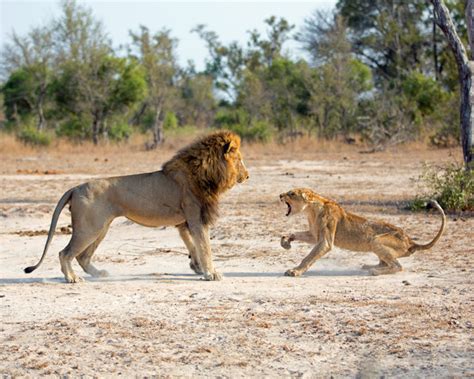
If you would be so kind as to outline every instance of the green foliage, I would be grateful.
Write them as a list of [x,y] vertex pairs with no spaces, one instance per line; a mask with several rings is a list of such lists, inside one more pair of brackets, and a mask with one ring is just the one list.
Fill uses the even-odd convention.
[[459,211],[474,210],[474,172],[466,170],[463,165],[451,164],[444,167],[426,167],[418,179],[421,184],[426,187],[426,191],[422,196],[418,196],[414,201],[412,205],[413,210],[419,208],[423,203],[423,199],[432,198],[436,199],[445,210],[452,211]]
[[[246,43],[222,43],[216,33],[199,24],[194,30],[205,43],[209,53],[205,70],[199,73],[191,62],[186,68],[178,66],[176,54],[177,41],[167,28],[154,32],[143,26],[131,33],[127,57],[115,50],[100,21],[96,20],[91,10],[75,0],[65,0],[60,3],[61,14],[43,27],[34,27],[24,37],[13,33],[1,62],[5,72],[5,80],[1,89],[6,126],[24,136],[24,140],[42,140],[33,133],[33,127],[55,129],[56,135],[76,139],[98,139],[108,135],[113,140],[124,140],[135,130],[152,131],[155,139],[162,138],[162,126],[166,133],[185,133],[184,125],[233,129],[247,140],[267,141],[276,132],[286,135],[302,129],[327,139],[359,132],[373,145],[388,145],[428,135],[435,146],[450,146],[459,140],[459,92],[457,67],[444,37],[433,21],[431,6],[423,0],[389,2],[381,0],[339,0],[333,12],[315,12],[307,18],[296,36],[306,54],[295,58],[286,53],[285,43],[290,39],[294,28],[286,19],[270,16],[264,21],[265,31],[250,30]],[[446,1],[462,40],[467,41],[463,1]]]
[[233,109],[223,108],[217,112],[215,119],[215,125],[217,128],[230,130],[240,135],[241,139],[253,142],[268,142],[272,137],[273,131],[268,122],[252,120],[251,119],[248,113],[241,109]]
[[163,126],[165,130],[169,130],[176,129],[178,126],[178,121],[176,115],[172,112],[166,112],[163,122]]
[[50,146],[52,139],[50,134],[46,132],[39,131],[33,127],[26,127],[18,133],[17,138],[23,143],[27,145],[38,147],[44,146]]
[[90,127],[91,123],[90,119],[86,117],[82,118],[72,116],[59,124],[59,126],[56,130],[56,135],[59,137],[66,137],[71,139],[80,140],[90,137],[91,131]]
[[428,77],[421,73],[413,70],[403,81],[401,87],[403,93],[409,101],[414,103],[422,115],[428,115],[434,113],[439,104],[445,102],[447,98],[447,94],[440,84],[434,78]]
[[127,140],[131,135],[133,131],[133,129],[125,122],[119,122],[119,121],[112,124],[108,131],[108,135],[112,141],[118,142],[120,141]]
[[243,140],[251,142],[258,142],[265,143],[270,141],[272,137],[272,130],[270,126],[266,122],[262,121],[257,121],[250,125],[234,124],[229,124],[225,128],[236,133],[240,136]]
[[1,89],[4,96],[5,113],[7,120],[12,121],[17,118],[32,112],[32,104],[35,88],[33,74],[22,68],[20,68],[11,73],[6,82]]
[[232,125],[238,124],[243,125],[250,125],[250,119],[249,114],[242,109],[239,108],[237,109],[221,108],[216,114],[214,120],[214,125],[219,128],[228,128]]

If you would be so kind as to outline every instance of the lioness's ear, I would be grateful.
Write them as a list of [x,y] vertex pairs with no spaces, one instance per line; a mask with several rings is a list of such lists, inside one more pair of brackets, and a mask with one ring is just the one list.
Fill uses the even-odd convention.
[[237,146],[235,142],[233,141],[228,141],[224,146],[224,154],[227,154],[236,150],[237,148]]
[[304,193],[301,194],[303,199],[306,201],[307,201],[307,197],[306,193],[302,192]]

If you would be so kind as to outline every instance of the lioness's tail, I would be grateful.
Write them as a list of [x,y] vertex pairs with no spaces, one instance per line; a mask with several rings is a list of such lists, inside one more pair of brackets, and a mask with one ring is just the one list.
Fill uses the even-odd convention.
[[422,250],[426,250],[431,248],[439,239],[444,231],[445,228],[446,218],[445,214],[443,210],[436,200],[430,200],[430,204],[434,207],[440,212],[442,219],[442,223],[440,228],[437,234],[432,241],[426,244],[419,244],[413,243],[413,244],[409,249],[409,255],[413,254],[415,251]]
[[58,203],[53,213],[52,220],[48,234],[47,240],[44,249],[43,253],[39,261],[36,265],[25,268],[24,271],[26,273],[30,273],[39,267],[44,259],[55,231],[57,223],[59,216],[63,209],[70,200],[73,192],[75,188],[72,188],[65,193],[61,198]]

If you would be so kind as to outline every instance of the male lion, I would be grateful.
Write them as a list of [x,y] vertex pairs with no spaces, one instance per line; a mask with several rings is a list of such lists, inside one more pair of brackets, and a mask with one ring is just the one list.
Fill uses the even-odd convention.
[[299,188],[280,195],[280,200],[288,206],[287,216],[302,212],[306,213],[309,224],[309,230],[281,237],[281,246],[286,249],[291,249],[291,241],[302,241],[316,245],[297,267],[286,271],[285,276],[299,276],[307,271],[313,263],[330,251],[334,245],[344,249],[361,252],[373,251],[379,257],[379,264],[374,266],[363,265],[363,269],[369,269],[371,274],[377,275],[394,273],[403,270],[397,258],[409,256],[418,250],[425,250],[430,248],[436,243],[443,233],[446,220],[444,212],[436,201],[430,202],[442,215],[442,224],[440,230],[430,243],[423,245],[415,243],[402,229],[382,221],[371,221],[345,211],[342,207],[332,200],[326,199],[307,188]]
[[199,139],[176,154],[172,159],[165,163],[161,171],[96,180],[82,184],[67,191],[59,201],[54,211],[45,247],[40,260],[36,265],[25,269],[26,274],[34,271],[43,261],[55,230],[59,215],[66,204],[70,204],[73,232],[70,242],[59,254],[61,269],[67,282],[74,283],[82,280],[72,271],[71,263],[75,257],[86,273],[96,277],[107,276],[106,271],[96,269],[91,263],[91,258],[97,247],[104,237],[112,220],[121,215],[139,224],[150,227],[167,226],[176,226],[189,252],[191,260],[190,266],[196,273],[203,274],[206,280],[221,280],[221,276],[214,268],[211,253],[208,229],[217,216],[219,196],[237,183],[242,183],[249,177],[240,152],[240,139],[236,134],[226,131],[220,131]]

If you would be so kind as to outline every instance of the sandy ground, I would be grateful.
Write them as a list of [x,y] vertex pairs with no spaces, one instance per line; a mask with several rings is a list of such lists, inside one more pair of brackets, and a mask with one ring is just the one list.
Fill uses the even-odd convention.
[[109,270],[110,278],[92,279],[75,266],[76,272],[84,275],[84,283],[65,285],[56,255],[68,242],[69,213],[64,211],[58,225],[63,228],[54,239],[44,265],[28,276],[21,269],[37,262],[42,252],[53,208],[65,190],[91,178],[156,170],[171,154],[139,152],[96,156],[92,153],[63,156],[50,153],[33,153],[26,156],[5,155],[0,157],[0,375],[4,377],[74,376],[96,377],[191,377],[465,377],[474,375],[473,217],[449,216],[446,234],[431,251],[418,253],[401,261],[405,271],[391,276],[369,277],[360,265],[377,262],[376,256],[334,249],[301,278],[284,277],[283,272],[297,264],[309,251],[310,247],[296,243],[289,252],[279,246],[280,235],[306,227],[303,217],[285,218],[285,208],[276,201],[279,193],[298,186],[307,186],[342,203],[349,210],[400,225],[421,243],[433,238],[441,222],[435,213],[412,213],[402,208],[415,192],[414,179],[421,173],[423,162],[448,162],[448,151],[396,151],[366,155],[354,151],[302,153],[296,149],[285,154],[268,154],[249,149],[246,161],[252,179],[228,192],[222,199],[220,219],[211,232],[215,264],[224,277],[222,282],[204,282],[188,268],[187,253],[175,230],[145,228],[117,218],[95,256],[96,266]]

